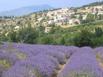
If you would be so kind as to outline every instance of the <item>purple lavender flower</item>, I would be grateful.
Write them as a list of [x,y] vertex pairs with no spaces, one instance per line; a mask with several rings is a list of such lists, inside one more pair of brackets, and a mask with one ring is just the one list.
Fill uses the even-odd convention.
[[96,58],[95,54],[90,50],[92,49],[86,48],[81,48],[83,49],[79,49],[81,50],[72,55],[72,58],[71,56],[70,61],[69,59],[65,67],[58,76],[59,77],[83,77],[81,76],[88,77],[103,77],[103,72],[98,64],[97,60],[96,62]]
[[38,76],[39,77],[39,74],[36,69],[30,68],[28,68],[24,66],[20,67],[22,66],[13,66],[13,67],[8,70],[9,71],[4,71],[2,75],[2,77],[37,77]]
[[59,64],[57,60],[51,56],[45,55],[46,54],[42,55],[44,54],[39,54],[39,55],[32,57],[27,60],[23,61],[20,61],[15,64],[17,66],[24,66],[28,68],[31,68],[29,67],[34,68],[38,69],[38,70],[42,76],[42,77],[46,77],[44,76],[49,77],[50,77],[55,74],[56,74],[56,70],[58,70],[59,66]]
[[99,48],[95,48],[94,51],[96,55],[96,57],[98,61],[98,62],[103,64],[103,47],[97,47]]

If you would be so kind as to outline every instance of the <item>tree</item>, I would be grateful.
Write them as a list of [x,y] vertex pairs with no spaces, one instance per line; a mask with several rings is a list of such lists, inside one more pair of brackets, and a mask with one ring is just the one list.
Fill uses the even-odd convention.
[[65,45],[65,38],[63,36],[60,41],[61,46],[62,45]]
[[38,33],[35,29],[30,26],[23,28],[19,30],[17,34],[17,38],[19,42],[30,43],[35,43],[35,39],[38,37]]
[[80,19],[82,22],[83,17],[80,13],[79,17],[79,21]]
[[103,19],[103,15],[101,14],[98,15],[98,20],[102,20]]
[[75,36],[74,40],[74,44],[77,46],[81,46],[79,47],[84,46],[92,46],[92,42],[91,39],[93,35],[90,31],[83,29],[85,30],[80,30],[82,31],[78,34],[80,35]]
[[95,15],[91,14],[88,14],[86,20],[87,22],[91,22],[95,20]]
[[95,28],[95,34],[98,38],[99,37],[103,35],[103,30],[99,27],[97,28]]

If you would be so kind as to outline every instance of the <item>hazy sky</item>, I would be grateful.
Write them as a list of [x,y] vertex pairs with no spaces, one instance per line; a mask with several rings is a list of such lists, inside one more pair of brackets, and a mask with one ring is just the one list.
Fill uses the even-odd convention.
[[54,7],[66,7],[69,6],[67,7],[75,6],[79,6],[93,2],[97,1],[99,0],[0,0],[0,11],[4,11],[13,9],[26,6],[36,5],[47,4]]

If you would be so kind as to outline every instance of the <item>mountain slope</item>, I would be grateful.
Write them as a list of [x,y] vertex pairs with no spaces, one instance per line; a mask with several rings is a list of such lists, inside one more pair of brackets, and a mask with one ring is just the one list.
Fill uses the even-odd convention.
[[82,6],[85,7],[94,6],[103,5],[103,1],[99,2],[95,2]]
[[1,12],[0,15],[1,16],[20,16],[29,14],[35,12],[46,10],[52,9],[52,7],[48,5],[41,5],[39,6],[34,6],[24,7],[12,10],[8,11]]

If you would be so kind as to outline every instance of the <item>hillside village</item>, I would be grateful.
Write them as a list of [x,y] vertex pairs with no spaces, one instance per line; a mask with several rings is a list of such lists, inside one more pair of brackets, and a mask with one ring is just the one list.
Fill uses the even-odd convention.
[[27,27],[25,26],[31,25],[33,27],[37,27],[41,26],[45,27],[45,32],[49,32],[52,26],[59,26],[65,28],[66,28],[79,25],[80,23],[81,25],[83,20],[84,22],[87,18],[89,14],[100,16],[101,16],[101,20],[103,16],[103,5],[98,5],[96,6],[90,6],[79,8],[60,8],[47,11],[44,11],[30,14],[25,16],[17,17],[11,17],[13,16],[9,17],[0,17],[0,30],[4,29],[4,28],[8,30],[10,26],[10,28],[11,30],[11,27],[16,31],[20,28],[24,26]]
[[[96,3],[97,0],[1,0],[0,3],[0,56],[0,77],[103,77],[103,0],[99,0]],[[63,6],[75,6],[70,8],[66,7],[64,8]],[[86,5],[82,5],[90,2],[94,3],[92,3]],[[56,7],[63,7],[61,8],[54,8]],[[46,3],[48,5],[43,5]],[[10,8],[12,7],[16,9],[14,9]],[[79,6],[81,7],[76,7]],[[17,9],[15,8],[18,7]]]

